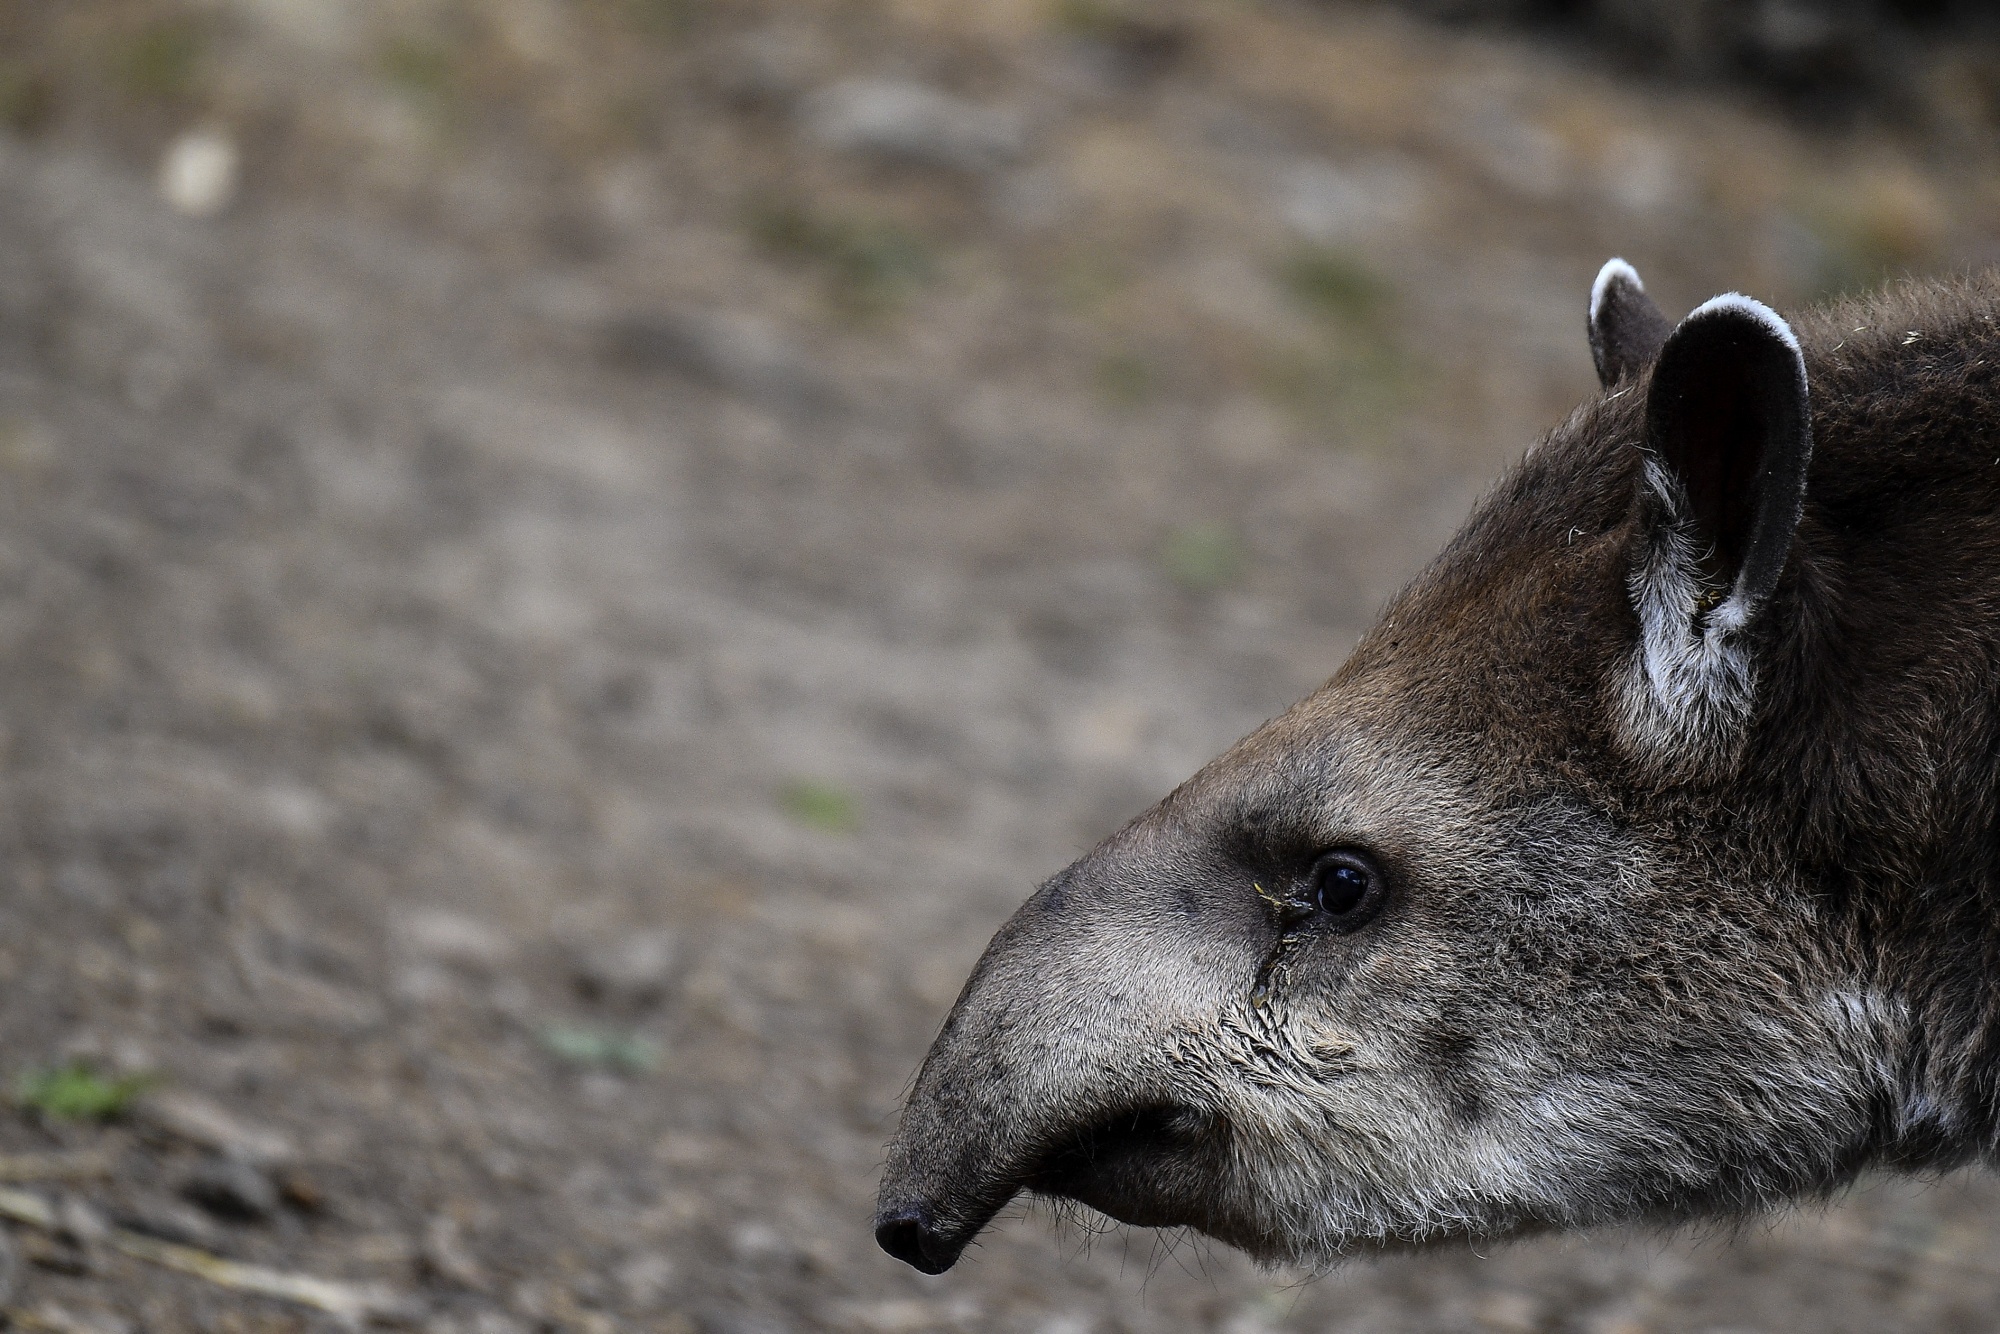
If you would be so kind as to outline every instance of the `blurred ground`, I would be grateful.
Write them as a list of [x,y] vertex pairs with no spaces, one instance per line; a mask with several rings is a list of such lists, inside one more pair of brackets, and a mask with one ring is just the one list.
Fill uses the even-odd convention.
[[1500,26],[1529,31],[1544,39],[1588,45],[1595,59],[1610,59],[1624,70],[1753,90],[1797,118],[1829,128],[1894,123],[1937,142],[1960,139],[1970,144],[1991,135],[2000,119],[2000,14],[1984,0],[1376,0],[1419,14],[1456,24]]
[[[1032,886],[1323,676],[1501,467],[1592,387],[1580,311],[1599,262],[1630,257],[1671,312],[1732,286],[1786,303],[1895,272],[1980,264],[2000,253],[2000,166],[1987,139],[1862,130],[1822,139],[1719,94],[1619,85],[1575,55],[1335,4],[554,0],[8,4],[0,11],[0,783],[0,1075],[76,1068],[151,1081],[139,1104],[109,1122],[0,1114],[0,1166],[61,1222],[12,1230],[11,1321],[55,1331],[317,1329],[326,1319],[145,1263],[106,1238],[152,1234],[279,1269],[389,1286],[434,1331],[1449,1331],[1977,1330],[2000,1308],[2000,1189],[1985,1177],[1867,1189],[1839,1207],[1707,1240],[1611,1236],[1362,1264],[1315,1282],[1125,1230],[1085,1238],[1016,1216],[948,1277],[924,1280],[876,1252],[868,1229],[875,1170],[901,1088],[980,946]],[[58,1182],[14,1154],[109,1154]]]

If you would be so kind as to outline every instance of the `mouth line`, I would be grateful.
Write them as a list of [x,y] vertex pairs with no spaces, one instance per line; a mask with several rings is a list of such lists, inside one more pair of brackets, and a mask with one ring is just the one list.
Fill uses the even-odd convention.
[[1038,1194],[1067,1195],[1065,1187],[1113,1165],[1182,1138],[1201,1119],[1188,1108],[1172,1104],[1150,1104],[1123,1110],[1100,1118],[1067,1135],[1036,1156],[1023,1178],[1022,1187]]
[[1126,1109],[1098,1119],[1067,1136],[1036,1158],[1021,1187],[1039,1196],[1074,1200],[1119,1221],[1138,1226],[1176,1226],[1193,1221],[1184,1209],[1157,1195],[1161,1172],[1175,1154],[1187,1152],[1218,1134],[1218,1121],[1180,1103],[1152,1103]]

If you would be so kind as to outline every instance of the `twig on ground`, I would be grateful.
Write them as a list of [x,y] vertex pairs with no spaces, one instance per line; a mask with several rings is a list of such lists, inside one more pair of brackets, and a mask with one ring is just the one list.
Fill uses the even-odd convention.
[[0,1182],[8,1183],[53,1180],[77,1180],[108,1177],[113,1174],[114,1161],[111,1155],[102,1152],[85,1151],[72,1153],[46,1153],[0,1154]]
[[47,1231],[58,1231],[58,1222],[55,1210],[47,1201],[29,1192],[8,1188],[0,1188],[0,1216]]
[[[126,1255],[203,1279],[224,1288],[311,1307],[350,1323],[404,1324],[413,1320],[411,1302],[386,1285],[345,1282],[230,1261],[198,1249],[161,1240],[122,1228],[111,1228],[104,1238],[105,1244]],[[32,1192],[0,1187],[0,1217],[46,1231],[60,1231],[58,1211]]]
[[107,1244],[128,1255],[204,1279],[218,1286],[308,1306],[353,1322],[403,1323],[410,1318],[409,1302],[385,1285],[344,1282],[229,1261],[198,1249],[114,1228]]

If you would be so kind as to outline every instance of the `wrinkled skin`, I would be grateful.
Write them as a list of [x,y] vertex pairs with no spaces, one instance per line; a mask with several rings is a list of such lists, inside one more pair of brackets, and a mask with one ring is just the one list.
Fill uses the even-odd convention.
[[[1993,631],[1958,607],[1931,687],[1884,667],[1855,588],[1911,608],[1948,556],[1886,517],[1864,533],[1843,508],[1869,484],[1840,480],[1874,444],[1838,411],[1876,366],[1822,365],[1810,327],[1805,362],[1839,390],[1815,391],[1812,431],[1821,440],[1796,551],[1746,600],[1747,573],[1714,567],[1715,535],[1700,531],[1701,484],[1647,500],[1668,368],[1588,405],[1527,457],[1326,687],[1241,743],[1035,894],[991,942],[919,1073],[883,1178],[877,1233],[890,1253],[936,1273],[1018,1192],[1073,1199],[1132,1225],[1191,1227],[1266,1260],[1323,1265],[1360,1250],[1739,1212],[1836,1188],[1869,1163],[1940,1168],[1993,1150],[1991,996],[1968,979],[1997,946],[1957,928],[1990,905],[1994,728],[1984,665],[2000,661]],[[1354,925],[1315,907],[1312,867],[1330,849],[1362,849],[1379,870],[1379,909]],[[1736,675],[1692,705],[1678,696],[1700,672],[1647,676],[1647,646],[1666,634],[1709,636]],[[1992,443],[1921,403],[1899,439],[1933,437],[1941,468]],[[1917,928],[1889,909],[1923,882],[1969,906]],[[1644,582],[1666,559],[1685,560],[1686,613]],[[1974,580],[1983,615],[2000,575],[1998,541]],[[1741,523],[1799,522],[1773,502]],[[1734,535],[1741,550],[1773,541],[1760,529]],[[1965,505],[2000,509],[1987,482]]]

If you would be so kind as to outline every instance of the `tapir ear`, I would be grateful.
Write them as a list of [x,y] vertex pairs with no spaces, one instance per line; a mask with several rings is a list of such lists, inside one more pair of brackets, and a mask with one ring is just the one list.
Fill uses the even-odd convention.
[[1625,736],[1636,753],[1667,770],[1689,772],[1736,756],[1755,702],[1758,671],[1753,642],[1742,633],[1763,609],[1783,570],[1801,517],[1811,444],[1806,373],[1797,341],[1788,325],[1767,306],[1731,293],[1695,309],[1667,338],[1653,369],[1645,407],[1639,533],[1630,585],[1641,633],[1638,651],[1619,697]]
[[1589,346],[1602,388],[1609,390],[1653,362],[1673,327],[1647,295],[1637,271],[1623,259],[1613,258],[1604,264],[1593,283],[1588,311]]
[[1652,493],[1654,523],[1675,529],[1673,544],[1697,567],[1683,573],[1723,603],[1713,609],[1722,621],[1744,624],[1772,591],[1784,566],[1802,511],[1811,444],[1807,376],[1799,345],[1788,323],[1761,302],[1729,293],[1697,307],[1665,340],[1651,379],[1645,413],[1646,484]]

